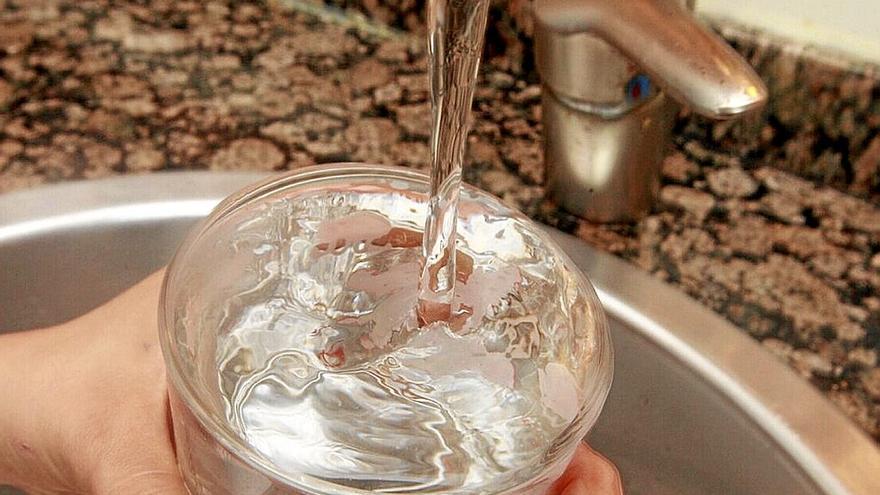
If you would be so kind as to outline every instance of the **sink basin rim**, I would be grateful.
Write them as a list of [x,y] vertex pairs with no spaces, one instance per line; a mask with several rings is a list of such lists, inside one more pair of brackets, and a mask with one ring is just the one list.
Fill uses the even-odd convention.
[[[621,260],[591,248],[578,239],[553,231],[554,237],[591,279],[609,316],[623,320],[640,331],[643,339],[672,356],[720,391],[768,434],[781,449],[795,461],[814,482],[829,494],[880,494],[880,451],[872,441],[816,390],[761,346],[730,323],[682,293]],[[267,176],[260,173],[173,172],[58,184],[0,195],[0,244],[64,226],[102,223],[131,222],[168,217],[200,218],[206,215],[220,199],[243,186]]]

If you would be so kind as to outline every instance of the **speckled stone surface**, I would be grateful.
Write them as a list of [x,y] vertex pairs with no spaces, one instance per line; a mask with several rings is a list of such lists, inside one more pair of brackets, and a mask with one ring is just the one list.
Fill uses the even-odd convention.
[[[766,82],[773,97],[760,115],[746,121],[713,124],[686,116],[680,121],[688,138],[711,142],[718,151],[748,158],[749,162],[785,169],[824,185],[829,185],[880,205],[880,66],[851,61],[845,56],[795,44],[731,24],[704,20],[718,31],[748,59]],[[489,29],[485,58],[498,68],[521,74],[531,82],[537,81],[532,50],[533,20],[531,14],[532,0],[491,0]],[[425,11],[424,0],[326,0],[338,7],[372,16],[401,29],[423,29]]]
[[[590,244],[620,256],[684,290],[738,325],[821,389],[871,435],[880,440],[880,210],[875,206],[880,149],[876,130],[880,125],[876,84],[867,67],[851,72],[771,56],[783,50],[743,48],[760,67],[774,67],[784,75],[770,81],[775,89],[794,63],[792,93],[780,93],[766,115],[743,124],[710,125],[683,113],[664,170],[664,185],[654,213],[636,225],[591,225],[561,212],[544,198],[540,95],[534,74],[513,47],[491,53],[475,97],[474,131],[470,137],[466,178],[540,220],[576,234]],[[239,169],[284,170],[316,163],[353,160],[426,167],[429,125],[428,90],[421,37],[383,37],[288,10],[281,1],[256,4],[158,0],[146,4],[131,2],[26,0],[0,3],[0,192],[56,181],[175,169]],[[389,11],[414,12],[415,1],[379,4]],[[803,87],[806,74],[834,74],[821,84]],[[497,27],[488,37],[496,45],[511,34]],[[417,16],[399,24],[419,28]],[[842,191],[864,194],[863,200]]]

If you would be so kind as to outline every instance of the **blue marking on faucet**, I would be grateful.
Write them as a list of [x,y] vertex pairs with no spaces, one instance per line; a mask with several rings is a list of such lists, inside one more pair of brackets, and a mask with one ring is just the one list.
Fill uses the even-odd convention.
[[648,75],[641,74],[637,74],[628,81],[626,87],[626,96],[628,103],[637,102],[648,98],[651,94],[651,81]]

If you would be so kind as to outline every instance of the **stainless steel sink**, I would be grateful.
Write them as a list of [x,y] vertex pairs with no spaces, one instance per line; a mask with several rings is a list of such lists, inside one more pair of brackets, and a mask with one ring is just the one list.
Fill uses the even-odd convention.
[[[615,383],[606,409],[589,440],[619,465],[629,494],[678,494],[880,494],[880,449],[808,384],[742,332],[686,296],[617,259],[594,250],[574,238],[555,232],[554,236],[595,284],[611,321],[616,357]],[[184,233],[223,196],[261,176],[250,174],[214,174],[189,172],[64,184],[0,196],[0,333],[61,322],[97,306],[167,261]]]

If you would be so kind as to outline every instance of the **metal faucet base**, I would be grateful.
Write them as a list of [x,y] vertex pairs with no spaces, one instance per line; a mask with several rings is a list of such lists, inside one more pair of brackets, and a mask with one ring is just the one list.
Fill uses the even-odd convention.
[[547,170],[547,189],[552,198],[564,209],[587,220],[606,223],[635,221],[641,218],[651,209],[659,189],[661,163],[670,142],[672,125],[678,106],[661,93],[646,103],[618,117],[607,118],[577,108],[572,103],[562,101],[545,85],[542,98],[545,142],[545,162]]

